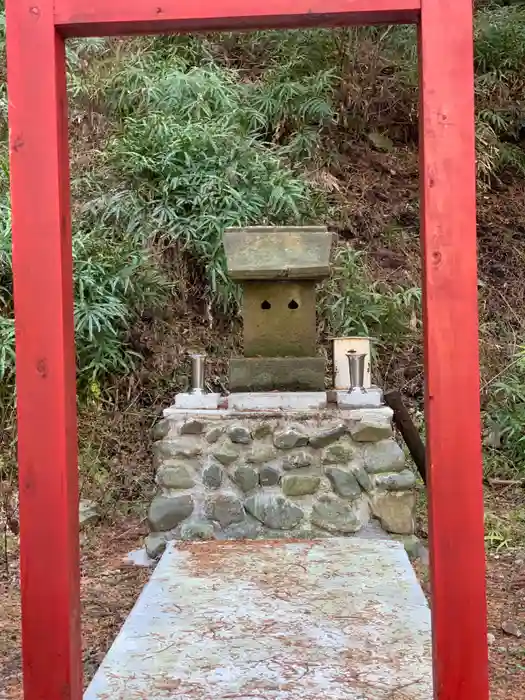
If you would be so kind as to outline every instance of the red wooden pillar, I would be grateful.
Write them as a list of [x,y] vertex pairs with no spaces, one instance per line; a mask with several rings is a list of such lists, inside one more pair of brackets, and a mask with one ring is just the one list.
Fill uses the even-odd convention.
[[6,0],[11,182],[13,222],[13,260],[17,354],[18,456],[20,493],[21,577],[24,686],[24,700],[80,700],[82,692],[79,598],[78,499],[76,452],[76,404],[68,150],[68,134],[64,42],[55,32],[52,0]]
[[[76,455],[75,376],[67,137],[67,115],[63,40],[55,34],[55,22],[72,35],[121,31],[148,32],[158,29],[248,26],[301,26],[312,21],[312,3],[302,3],[293,15],[281,0],[250,13],[242,4],[203,7],[198,18],[173,0],[161,8],[152,0],[119,0],[116,4],[97,0],[7,0],[10,131],[17,352],[24,674],[25,700],[81,700],[81,653],[79,624],[78,519]],[[422,238],[424,258],[425,341],[427,384],[429,507],[432,570],[435,695],[438,700],[488,700],[479,405],[472,44],[472,0],[421,0],[420,33],[421,63]],[[419,3],[402,0],[394,5],[384,0],[342,2],[315,12],[321,22],[339,14],[350,22],[366,19],[395,17],[395,5],[413,19]]]
[[420,32],[421,88],[421,170],[422,240],[424,264],[424,314],[426,366],[426,417],[428,430],[429,521],[431,562],[435,697],[440,700],[488,700],[484,533],[483,520],[482,465],[480,438],[477,277],[475,209],[476,205],[472,21],[472,0],[422,0]]

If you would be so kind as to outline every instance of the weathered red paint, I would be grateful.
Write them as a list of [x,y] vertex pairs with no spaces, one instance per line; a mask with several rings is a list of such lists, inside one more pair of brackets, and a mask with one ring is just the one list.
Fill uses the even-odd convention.
[[270,0],[263,2],[236,0],[201,0],[189,3],[182,3],[178,0],[137,0],[133,3],[126,0],[89,0],[55,0],[55,22],[66,36],[76,36],[156,33],[174,31],[181,32],[231,30],[244,30],[363,24],[408,22],[417,21],[420,8],[420,0],[292,0]]
[[66,100],[62,36],[223,29],[281,28],[420,20],[421,85],[422,221],[427,398],[429,505],[433,606],[435,693],[436,700],[488,700],[479,404],[473,96],[472,0],[271,0],[262,4],[237,0],[203,0],[190,4],[166,0],[7,0],[8,69],[17,355],[24,674],[25,700],[81,700],[81,655],[79,625],[78,498],[76,467],[75,377]]
[[15,311],[17,358],[18,457],[20,501],[20,536],[24,687],[25,700],[80,700],[82,694],[79,589],[78,506],[75,369],[68,147],[68,130],[64,43],[54,27],[52,0],[7,0],[7,41]]
[[487,666],[485,567],[479,386],[474,101],[472,6],[470,0],[422,0],[420,32],[421,130],[421,213],[424,272],[424,313],[426,372],[426,407],[428,463],[429,513],[432,595],[435,695],[440,700],[485,700],[489,697]]

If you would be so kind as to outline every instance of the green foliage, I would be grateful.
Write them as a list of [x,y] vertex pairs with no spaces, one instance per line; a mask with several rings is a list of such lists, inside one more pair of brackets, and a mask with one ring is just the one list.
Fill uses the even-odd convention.
[[[132,371],[137,358],[126,342],[130,327],[145,308],[153,308],[161,302],[168,290],[151,251],[144,247],[138,246],[134,238],[117,230],[103,231],[96,227],[82,228],[77,226],[73,241],[74,278],[75,282],[75,323],[79,387],[87,393],[106,376]],[[15,349],[14,336],[12,272],[11,255],[11,216],[9,200],[9,179],[6,140],[0,143],[0,400],[4,409],[13,399]],[[6,136],[5,117],[0,98],[0,133]],[[75,56],[74,51],[70,48],[70,56]],[[79,50],[85,51],[85,46],[80,45]]]
[[2,389],[2,381],[7,377],[12,378],[14,363],[14,326],[11,313],[12,303],[11,248],[10,241],[11,217],[9,201],[9,180],[7,138],[7,96],[5,78],[5,19],[4,4],[0,1],[0,403],[6,401]]
[[525,120],[525,110],[522,97],[525,90],[523,67],[525,63],[525,8],[522,4],[498,6],[492,3],[477,13],[475,29],[475,57],[476,77],[475,86],[478,104],[477,129],[478,172],[486,182],[506,168],[510,168],[523,176],[525,172],[525,150],[520,142],[520,136]]
[[106,376],[127,373],[134,369],[138,357],[129,347],[125,341],[131,325],[145,309],[156,309],[164,297],[167,287],[151,254],[146,250],[138,250],[134,240],[127,237],[109,239],[101,236],[96,232],[76,234],[73,239],[73,250],[75,285],[75,325],[77,348],[78,375],[81,386],[89,387]]
[[[261,32],[251,36],[248,42],[244,37],[231,38],[228,48],[240,65],[270,74],[274,71],[290,82],[297,76],[324,72],[325,84],[333,102],[335,124],[362,137],[372,126],[397,129],[401,126],[416,128],[418,117],[418,74],[417,37],[413,26],[328,30],[311,30],[307,32]],[[481,181],[488,184],[507,169],[525,174],[525,152],[519,138],[525,122],[525,110],[522,97],[525,91],[525,81],[522,67],[525,63],[525,7],[523,3],[484,2],[476,14],[475,27],[475,86],[477,101],[476,139],[478,156],[478,171]]]
[[499,473],[504,468],[511,473],[525,475],[525,346],[521,346],[517,351],[512,361],[492,384],[486,414],[486,421],[490,428],[491,432],[501,440],[501,448],[495,448],[490,455],[489,463],[496,461],[499,467]]
[[5,48],[6,34],[5,13],[0,2],[0,139],[5,138],[5,131],[7,120],[7,89],[5,75]]
[[[73,193],[81,205],[73,239],[75,286],[75,322],[79,384],[83,392],[98,391],[105,376],[131,372],[138,358],[126,342],[131,326],[145,308],[154,308],[168,291],[150,245],[162,241],[164,247],[176,246],[178,253],[187,254],[204,270],[212,300],[227,307],[235,298],[227,280],[221,244],[223,228],[253,223],[290,223],[313,219],[321,209],[318,197],[306,180],[294,172],[288,159],[297,143],[297,131],[281,145],[276,137],[277,126],[287,120],[304,125],[305,134],[320,128],[331,115],[325,83],[311,75],[287,85],[282,76],[266,83],[242,83],[237,71],[227,71],[208,61],[207,43],[185,37],[172,40],[158,39],[115,47],[106,40],[81,40],[67,46],[74,119],[99,100],[117,125],[104,154],[100,154],[92,168],[84,168],[73,182]],[[8,393],[14,378],[14,337],[7,158],[0,159],[0,382]],[[190,64],[198,58],[206,65],[197,68]],[[114,65],[115,53],[122,51],[121,62]]]
[[333,275],[321,292],[321,302],[325,317],[329,334],[336,336],[356,336],[363,335],[377,338],[380,343],[391,347],[401,341],[406,342],[412,337],[419,324],[417,320],[420,316],[421,292],[419,288],[393,288],[374,281],[366,265],[364,255],[346,246],[338,250],[334,263]]
[[[73,236],[73,248],[75,291],[75,323],[79,384],[82,389],[87,390],[106,376],[131,371],[135,365],[136,357],[126,342],[127,333],[132,323],[145,308],[153,308],[161,302],[165,285],[151,256],[145,251],[138,251],[133,240],[124,238],[108,240],[86,232]],[[6,224],[0,231],[0,384],[11,386],[14,378],[14,330],[12,300],[11,273],[10,228]],[[0,216],[9,214],[8,206],[0,204]]]
[[[480,8],[475,17],[475,89],[477,102],[476,137],[478,174],[482,183],[489,183],[508,169],[525,175],[525,153],[520,137],[525,121],[525,110],[523,100],[525,81],[523,69],[525,62],[525,5],[521,3],[502,3],[488,2]],[[389,94],[389,101],[392,106],[401,95],[405,108],[405,118],[416,124],[418,116],[416,103],[418,78],[417,63],[417,39],[413,28],[403,26],[389,28],[378,35],[382,48],[383,71],[373,77],[382,84],[383,90],[388,90],[388,75],[393,71],[396,92]]]
[[288,157],[296,148],[301,132],[294,128],[292,137],[279,146],[276,132],[281,124],[294,120],[306,131],[320,127],[331,115],[329,101],[321,98],[325,85],[306,77],[304,81],[242,83],[238,72],[211,65],[187,68],[179,55],[165,57],[167,45],[163,41],[161,50],[152,51],[127,66],[108,81],[106,100],[122,121],[118,133],[108,143],[107,164],[119,184],[107,193],[101,192],[86,203],[83,210],[84,224],[99,225],[104,232],[119,227],[142,244],[160,240],[192,258],[203,269],[213,301],[227,308],[234,300],[234,293],[226,276],[221,235],[226,227],[254,224],[289,224],[313,221],[321,213],[320,201],[307,180],[290,166]]
[[506,85],[512,77],[522,72],[525,59],[525,7],[521,2],[502,6],[490,5],[477,13],[475,28],[475,63],[476,71],[479,77],[491,76]]
[[12,283],[10,237],[10,208],[5,188],[2,193],[5,179],[2,168],[2,163],[0,160],[0,381],[12,378],[14,363],[14,326],[11,313],[12,307]]

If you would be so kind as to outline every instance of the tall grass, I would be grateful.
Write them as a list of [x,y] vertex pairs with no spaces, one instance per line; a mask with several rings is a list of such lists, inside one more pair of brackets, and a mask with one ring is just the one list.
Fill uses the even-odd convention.
[[[105,102],[112,110],[118,126],[107,147],[107,164],[115,179],[115,186],[86,201],[83,211],[84,225],[98,225],[107,231],[117,226],[136,239],[137,246],[154,240],[188,255],[202,267],[212,300],[224,309],[231,308],[235,301],[234,291],[226,276],[221,235],[226,227],[254,224],[290,224],[314,221],[323,208],[317,193],[290,160],[304,154],[307,131],[320,128],[332,115],[325,82],[306,78],[304,82],[290,80],[284,86],[272,81],[243,81],[239,71],[226,69],[211,62],[195,67],[185,61],[185,52],[169,51],[165,42],[152,41],[149,51],[140,54],[138,61],[126,63],[117,74],[109,76],[105,90]],[[279,126],[293,115],[298,124],[288,140],[282,141],[277,133]]]
[[[138,246],[134,238],[115,228],[102,230],[96,226],[84,226],[82,221],[76,220],[74,229],[73,248],[75,295],[75,323],[77,354],[77,372],[80,390],[88,393],[108,376],[133,371],[137,358],[127,341],[129,330],[145,308],[154,308],[162,302],[168,291],[168,286],[162,276],[150,249],[146,246]],[[9,178],[7,149],[6,96],[4,84],[0,88],[0,372],[0,402],[2,406],[2,429],[6,429],[5,421],[11,416],[10,406],[14,399],[14,367],[15,357],[11,241],[11,217],[9,197]],[[0,13],[0,57],[4,55],[5,29],[4,14]],[[35,295],[43,292],[35,289]],[[75,55],[71,49],[69,55]]]
[[333,336],[369,336],[376,339],[376,343],[391,348],[401,342],[413,340],[415,332],[420,329],[421,290],[416,287],[393,287],[385,288],[384,284],[374,280],[371,271],[367,268],[365,255],[349,247],[340,247],[334,259],[332,278],[325,284],[321,294],[321,301],[328,333]]

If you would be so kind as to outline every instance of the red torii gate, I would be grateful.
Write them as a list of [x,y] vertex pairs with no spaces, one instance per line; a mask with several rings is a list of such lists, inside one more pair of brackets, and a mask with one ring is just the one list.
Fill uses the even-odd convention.
[[20,492],[24,700],[81,700],[82,672],[80,629],[76,404],[67,107],[64,44],[67,37],[81,36],[285,28],[388,23],[415,23],[419,25],[421,109],[421,199],[428,448],[429,503],[435,698],[441,700],[488,700],[484,541],[479,402],[475,192],[475,158],[471,0],[193,0],[6,0],[14,277],[17,351],[18,433]]

